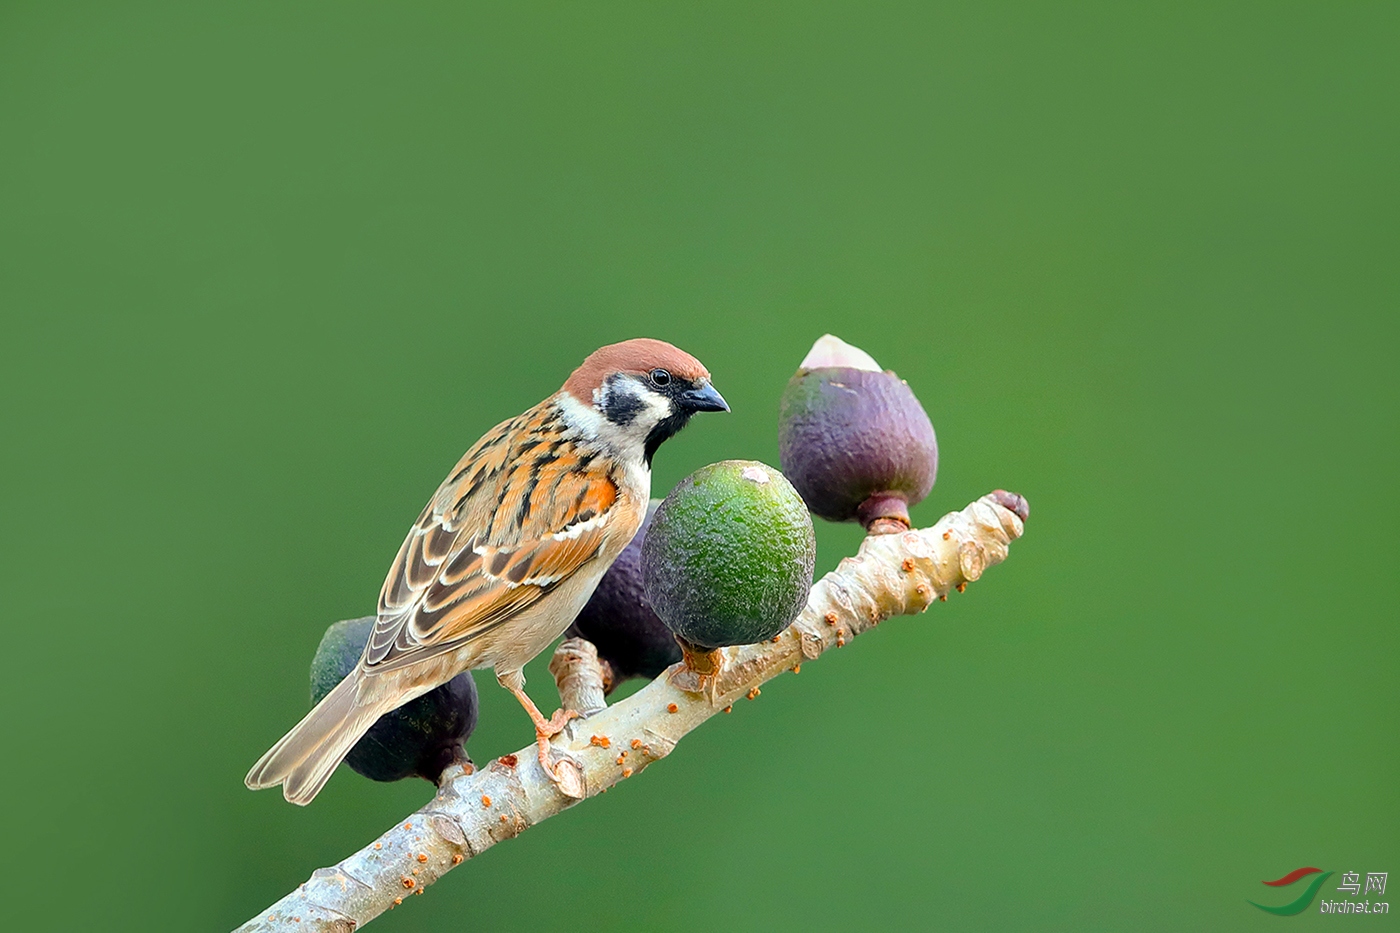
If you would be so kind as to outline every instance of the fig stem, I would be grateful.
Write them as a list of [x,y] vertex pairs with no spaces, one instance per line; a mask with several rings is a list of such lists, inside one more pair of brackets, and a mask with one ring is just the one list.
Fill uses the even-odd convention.
[[899,533],[910,530],[911,526],[907,500],[901,493],[881,492],[867,497],[857,508],[856,518],[868,533],[873,535]]
[[677,635],[676,640],[682,649],[684,663],[688,669],[703,677],[709,677],[718,673],[722,666],[722,656],[719,649],[708,649],[694,644]]
[[867,534],[873,535],[896,534],[910,530],[910,522],[894,517],[882,517],[876,519],[866,527]]

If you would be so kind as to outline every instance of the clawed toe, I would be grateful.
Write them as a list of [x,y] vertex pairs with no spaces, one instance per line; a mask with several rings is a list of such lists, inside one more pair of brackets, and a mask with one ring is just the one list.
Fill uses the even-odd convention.
[[547,738],[542,737],[538,740],[539,748],[539,760],[541,768],[545,774],[566,796],[579,798],[583,796],[581,777],[577,764],[567,756],[563,756],[557,761],[552,760],[551,747]]
[[502,685],[512,692],[523,706],[535,725],[539,762],[544,772],[569,796],[582,796],[577,778],[570,780],[571,771],[564,771],[551,760],[551,738],[563,731],[569,721],[581,717],[577,711],[565,709],[558,710],[547,720],[517,683],[508,679],[502,679]]
[[537,744],[539,749],[539,759],[542,769],[557,784],[563,779],[558,764],[551,760],[551,748],[550,739],[564,730],[567,723],[574,718],[580,718],[580,714],[573,710],[559,709],[548,720],[539,722],[536,727]]
[[547,739],[562,732],[566,724],[571,720],[580,717],[579,713],[572,710],[561,709],[556,711],[549,720],[537,725],[537,736],[542,739]]

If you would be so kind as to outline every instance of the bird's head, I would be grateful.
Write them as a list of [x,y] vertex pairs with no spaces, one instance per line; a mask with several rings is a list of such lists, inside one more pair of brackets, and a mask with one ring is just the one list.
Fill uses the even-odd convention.
[[587,429],[623,454],[642,457],[648,465],[660,444],[683,428],[693,413],[707,411],[729,411],[728,405],[711,384],[708,371],[697,359],[668,343],[648,338],[637,338],[602,347],[590,355],[563,385],[564,400]]

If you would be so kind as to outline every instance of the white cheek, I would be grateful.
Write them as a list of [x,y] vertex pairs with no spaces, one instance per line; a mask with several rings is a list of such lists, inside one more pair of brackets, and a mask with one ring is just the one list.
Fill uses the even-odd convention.
[[559,408],[566,423],[572,428],[589,437],[597,437],[606,421],[602,415],[594,408],[581,402],[568,392],[561,392],[559,396]]
[[646,419],[646,429],[644,433],[649,433],[651,428],[672,414],[673,410],[671,401],[662,395],[648,393],[645,397],[646,413],[637,420]]
[[672,413],[671,403],[664,397],[651,393],[642,393],[644,407],[628,425],[617,425],[607,419],[596,407],[581,402],[568,393],[561,393],[559,399],[560,410],[567,424],[585,436],[596,440],[610,447],[622,459],[629,462],[635,461],[640,472],[634,481],[640,483],[644,480],[649,484],[649,471],[643,459],[645,439],[655,425]]

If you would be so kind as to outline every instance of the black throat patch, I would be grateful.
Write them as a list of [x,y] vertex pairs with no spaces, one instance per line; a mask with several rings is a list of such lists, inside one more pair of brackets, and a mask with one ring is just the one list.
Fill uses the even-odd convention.
[[662,443],[680,431],[687,423],[691,415],[689,411],[678,408],[670,415],[656,424],[648,434],[644,443],[644,456],[647,464],[650,469],[654,454]]

